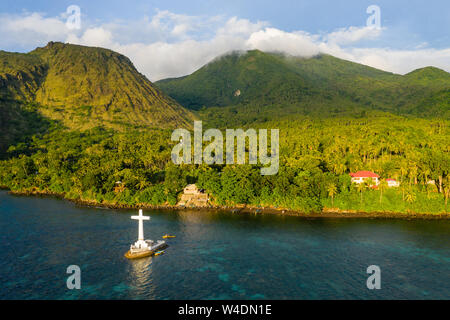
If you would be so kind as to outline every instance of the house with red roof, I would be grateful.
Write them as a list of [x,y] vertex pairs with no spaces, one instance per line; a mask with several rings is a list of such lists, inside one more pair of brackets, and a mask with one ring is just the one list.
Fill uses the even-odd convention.
[[373,172],[369,171],[358,171],[354,173],[350,173],[352,183],[356,183],[358,184],[362,183],[370,178],[374,181],[375,185],[378,185],[380,176],[377,174]]
[[389,178],[387,179],[386,180],[386,181],[388,185],[388,187],[399,187],[400,183],[397,180]]

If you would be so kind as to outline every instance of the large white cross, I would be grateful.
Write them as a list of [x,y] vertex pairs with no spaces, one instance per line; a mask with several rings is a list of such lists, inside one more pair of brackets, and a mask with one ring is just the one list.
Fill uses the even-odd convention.
[[144,239],[143,224],[143,220],[150,220],[150,217],[148,216],[143,216],[142,211],[142,209],[139,209],[139,216],[131,216],[131,219],[134,219],[139,221],[139,228],[138,237],[138,241],[141,240],[143,241]]

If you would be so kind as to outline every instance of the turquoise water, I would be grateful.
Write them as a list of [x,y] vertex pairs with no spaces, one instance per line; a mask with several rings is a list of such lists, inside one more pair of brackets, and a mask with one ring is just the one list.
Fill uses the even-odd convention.
[[[177,235],[176,239],[167,239],[170,245],[163,256],[130,261],[122,257],[137,236],[137,222],[129,218],[135,211],[101,209],[81,207],[61,199],[12,196],[0,190],[0,299],[395,299],[450,299],[450,221],[343,219],[307,219],[269,215],[241,215],[224,212],[214,213],[187,210],[175,212],[144,210],[144,214],[151,216],[150,222],[144,222],[146,238],[159,239],[166,233]],[[81,267],[81,290],[68,290],[66,286],[66,267],[73,264]],[[381,269],[381,290],[368,290],[366,286],[366,270],[369,265],[378,265]]]

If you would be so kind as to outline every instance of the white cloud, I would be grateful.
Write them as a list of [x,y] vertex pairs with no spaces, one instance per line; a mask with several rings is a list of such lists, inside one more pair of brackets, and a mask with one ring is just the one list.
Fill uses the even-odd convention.
[[364,48],[354,48],[345,52],[343,50],[344,56],[336,52],[335,56],[340,57],[374,67],[380,69],[401,74],[407,73],[419,68],[427,66],[434,66],[450,72],[450,48],[441,50],[433,49],[407,50],[396,50],[380,48],[374,48],[370,49]]
[[278,51],[293,55],[306,57],[310,57],[320,53],[319,48],[313,37],[306,33],[300,32],[293,33],[285,32],[281,30],[273,28],[265,28],[264,30],[260,30],[251,34],[248,40],[246,41],[246,45],[251,49],[258,49],[264,51]]
[[236,38],[229,36],[218,36],[211,40],[205,41],[187,40],[174,43],[162,42],[157,42],[150,44],[140,44],[116,45],[111,48],[129,57],[140,71],[147,75],[153,81],[169,77],[175,77],[183,75],[190,74],[218,56],[231,50],[246,50],[244,39]]
[[427,44],[418,44],[414,50],[403,50],[388,48],[367,48],[367,44],[375,45],[385,30],[368,27],[354,27],[342,28],[326,34],[312,34],[302,31],[287,32],[270,26],[268,22],[260,21],[254,22],[236,17],[226,18],[222,16],[205,17],[176,14],[169,11],[157,11],[154,16],[132,21],[113,21],[106,23],[91,23],[82,19],[82,29],[78,31],[68,30],[65,25],[64,14],[57,17],[47,17],[40,13],[25,13],[21,15],[0,14],[0,47],[18,47],[31,48],[44,45],[47,41],[63,41],[85,45],[106,47],[126,55],[131,59],[139,71],[153,81],[168,77],[182,76],[191,73],[216,57],[233,50],[259,49],[263,51],[276,51],[298,56],[309,57],[321,52],[388,71],[404,74],[418,68],[431,65],[450,71],[450,48],[440,50],[427,48]]
[[260,21],[253,23],[246,19],[239,19],[236,17],[232,17],[226,21],[225,25],[217,30],[217,34],[221,36],[231,35],[232,36],[242,36],[247,37],[256,32],[260,31],[265,27],[269,26],[268,22]]
[[158,11],[156,15],[151,18],[150,27],[155,30],[159,30],[170,34],[176,37],[182,37],[186,35],[190,31],[195,30],[196,21],[195,17],[185,15],[175,14],[166,10],[164,11]]
[[68,35],[69,31],[65,24],[60,17],[52,17],[46,18],[42,13],[29,13],[21,15],[16,15],[0,14],[0,32],[1,36],[0,41],[0,45],[32,46],[36,46],[54,39],[62,39]]
[[370,26],[360,27],[351,26],[347,28],[342,28],[330,33],[325,36],[327,42],[331,44],[340,45],[346,45],[350,44],[355,43],[361,40],[371,40],[375,39],[381,35],[382,29],[375,28]]
[[80,38],[73,34],[68,34],[66,41],[70,43],[88,45],[86,46],[109,47],[114,46],[114,42],[112,41],[113,37],[112,32],[102,27],[96,27],[88,29],[84,32]]

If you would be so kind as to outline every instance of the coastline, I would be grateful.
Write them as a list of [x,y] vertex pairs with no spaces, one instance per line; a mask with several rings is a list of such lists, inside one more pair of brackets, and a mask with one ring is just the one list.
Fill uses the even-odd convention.
[[256,207],[248,205],[224,206],[188,207],[167,204],[163,205],[152,205],[143,203],[134,205],[106,203],[99,203],[94,200],[78,200],[65,198],[64,193],[57,193],[45,191],[12,191],[4,187],[0,187],[0,190],[6,190],[10,195],[21,196],[54,197],[72,202],[77,205],[91,207],[125,210],[136,209],[140,209],[171,210],[179,210],[212,211],[214,212],[225,211],[236,214],[272,214],[290,216],[295,216],[305,218],[358,218],[381,219],[404,219],[408,220],[417,219],[440,219],[445,220],[450,219],[450,212],[442,213],[421,213],[411,212],[407,213],[382,211],[378,212],[366,212],[354,210],[345,210],[325,208],[321,212],[307,213],[283,208],[261,207]]

